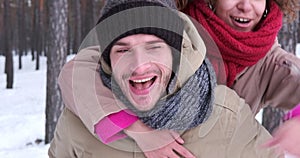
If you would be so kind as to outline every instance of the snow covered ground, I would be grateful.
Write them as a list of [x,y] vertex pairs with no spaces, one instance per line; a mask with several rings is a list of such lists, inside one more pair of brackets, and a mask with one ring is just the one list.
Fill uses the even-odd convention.
[[296,56],[300,58],[300,44],[299,42],[296,46]]
[[[14,67],[15,69],[14,89],[10,90],[6,90],[6,76],[4,73],[4,57],[0,55],[0,134],[1,138],[0,145],[0,158],[48,158],[47,153],[48,145],[44,145],[45,117],[46,83],[46,58],[41,56],[41,63],[39,72],[35,70],[35,62],[31,61],[31,57],[27,56],[23,57],[23,68],[18,71],[17,58],[14,59],[15,63]],[[257,117],[259,121],[261,118],[261,112]],[[299,45],[298,53],[300,57],[300,45]],[[288,158],[292,158],[289,155]]]
[[4,57],[0,56],[0,61],[0,131],[1,138],[0,145],[0,157],[3,158],[47,158],[47,151],[48,145],[44,145],[44,141],[38,144],[35,141],[43,140],[45,131],[45,112],[46,78],[46,58],[42,57],[41,60],[41,70],[37,71],[35,69],[35,62],[31,61],[31,57],[27,56],[23,58],[23,69],[19,70],[18,71],[17,58],[14,59],[15,63],[14,67],[15,71],[14,76],[14,87],[11,91],[6,89],[6,76],[4,73]]

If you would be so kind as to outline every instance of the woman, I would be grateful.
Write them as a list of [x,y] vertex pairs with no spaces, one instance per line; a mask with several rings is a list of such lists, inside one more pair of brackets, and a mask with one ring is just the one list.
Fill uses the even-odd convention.
[[[226,72],[227,85],[233,88],[241,97],[245,98],[246,102],[250,105],[254,113],[257,113],[259,110],[267,105],[289,109],[300,102],[300,60],[295,56],[283,50],[279,45],[276,37],[282,24],[282,11],[289,21],[294,20],[296,13],[294,8],[299,7],[299,2],[293,0],[289,1],[279,0],[237,1],[226,1],[211,0],[207,1],[201,0],[194,0],[191,2],[184,2],[178,3],[185,13],[199,21],[212,37],[218,46],[223,58]],[[291,142],[288,136],[281,133],[287,132],[287,127],[292,131],[299,128],[300,125],[298,120],[293,119],[286,122],[277,132],[282,134],[274,134],[275,138],[270,145],[281,144],[284,149],[294,154],[300,154],[296,152],[299,147],[300,137],[294,136]],[[212,51],[210,56],[216,70],[220,69],[213,60],[214,55]],[[285,142],[295,143],[295,145],[289,145]],[[299,126],[293,126],[287,125],[293,123]],[[220,82],[225,79],[220,77]]]
[[[266,105],[271,105],[275,107],[280,107],[289,109],[300,102],[299,95],[290,95],[296,92],[300,93],[299,88],[299,83],[300,69],[299,59],[293,55],[289,54],[281,48],[277,40],[277,35],[282,25],[282,12],[285,12],[287,16],[293,17],[294,13],[291,9],[297,1],[269,1],[264,0],[252,1],[248,0],[230,1],[220,1],[214,0],[209,2],[202,0],[194,0],[185,7],[184,12],[197,20],[209,33],[216,43],[221,53],[224,64],[225,74],[220,75],[223,72],[215,71],[219,73],[219,83],[224,83],[236,90],[239,95],[245,99],[256,114],[260,109]],[[214,52],[208,52],[214,65],[215,70],[219,70],[218,63],[214,59]]]
[[[178,4],[187,4],[187,6],[181,6],[187,14],[199,21],[207,30],[215,41],[223,57],[223,62],[219,63],[219,57],[212,51],[208,51],[210,59],[214,65],[218,78],[219,83],[226,84],[236,90],[239,95],[244,98],[251,107],[255,114],[263,107],[268,104],[278,107],[290,108],[300,102],[299,94],[300,92],[300,83],[299,79],[300,69],[300,61],[294,56],[281,49],[276,39],[277,34],[281,26],[282,16],[283,11],[287,16],[293,13],[291,9],[296,2],[294,1],[270,1],[260,0],[256,1],[238,0],[237,1],[225,0],[207,2],[203,0],[195,0],[187,3],[186,1]],[[136,127],[144,129],[148,127],[142,125],[135,116],[131,115],[124,111],[107,115],[96,124],[90,123],[89,129],[93,134],[94,132],[105,142],[114,141],[116,135],[116,139],[124,137],[119,135],[121,130],[126,128],[135,130]],[[103,122],[109,122],[110,120],[121,128],[112,133],[107,133],[103,131]],[[150,157],[163,152],[171,152],[166,148],[155,151],[146,153]],[[60,83],[63,92],[63,96],[66,96],[67,90],[64,91],[63,80]],[[76,105],[65,104],[74,110]],[[178,142],[183,143],[179,136],[175,134]],[[86,116],[82,116],[81,120],[87,120]],[[126,121],[120,121],[120,118],[127,118]],[[216,65],[225,65],[220,67]],[[278,7],[280,3],[281,8]]]

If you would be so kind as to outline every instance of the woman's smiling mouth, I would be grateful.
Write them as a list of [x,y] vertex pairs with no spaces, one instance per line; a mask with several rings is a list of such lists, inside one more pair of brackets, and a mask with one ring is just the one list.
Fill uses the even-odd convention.
[[247,31],[251,31],[252,29],[253,24],[253,20],[249,18],[240,17],[232,16],[231,15],[232,27],[235,28],[237,30],[246,32]]
[[249,23],[251,20],[247,18],[233,17],[232,17],[236,22],[241,23]]

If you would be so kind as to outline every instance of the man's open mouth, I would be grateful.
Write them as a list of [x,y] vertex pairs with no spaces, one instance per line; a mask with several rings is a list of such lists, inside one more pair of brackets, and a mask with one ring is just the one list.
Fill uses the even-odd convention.
[[145,79],[133,80],[129,80],[129,82],[132,87],[135,91],[141,91],[149,89],[153,84],[156,81],[157,77],[158,76],[152,76],[154,77],[143,78]]

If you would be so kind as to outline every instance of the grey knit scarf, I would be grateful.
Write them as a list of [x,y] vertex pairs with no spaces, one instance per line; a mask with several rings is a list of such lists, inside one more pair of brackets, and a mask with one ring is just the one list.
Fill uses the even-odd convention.
[[190,129],[197,126],[206,120],[210,116],[212,109],[212,105],[214,98],[214,94],[213,90],[215,86],[215,78],[214,73],[210,64],[208,60],[205,60],[199,69],[195,73],[193,76],[191,76],[181,89],[164,99],[159,100],[153,109],[146,111],[140,111],[135,108],[128,100],[124,95],[114,79],[109,75],[108,75],[100,68],[100,75],[105,86],[111,89],[116,96],[132,111],[139,117],[139,119],[147,125],[155,129],[170,129],[178,131]]

